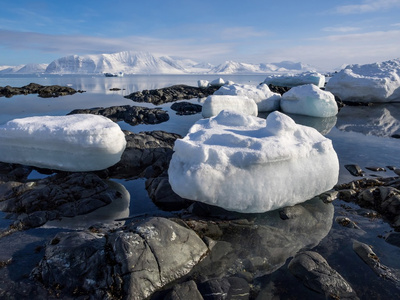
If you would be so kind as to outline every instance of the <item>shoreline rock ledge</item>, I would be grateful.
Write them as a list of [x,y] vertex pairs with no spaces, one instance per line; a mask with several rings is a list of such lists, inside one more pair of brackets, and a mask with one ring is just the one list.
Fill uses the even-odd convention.
[[22,87],[12,87],[10,86],[0,87],[0,97],[5,97],[9,98],[13,96],[18,95],[38,94],[39,97],[46,98],[58,97],[61,96],[72,95],[76,93],[81,93],[86,92],[81,90],[76,90],[70,87],[60,86],[58,85],[44,86],[35,83],[31,83],[27,85]]

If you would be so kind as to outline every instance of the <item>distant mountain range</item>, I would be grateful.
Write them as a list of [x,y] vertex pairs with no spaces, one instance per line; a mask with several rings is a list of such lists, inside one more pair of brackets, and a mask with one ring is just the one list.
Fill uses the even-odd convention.
[[255,74],[296,72],[315,71],[315,69],[308,65],[286,61],[278,63],[267,63],[253,64],[230,61],[225,62],[216,66],[205,62],[197,62],[190,59],[166,56],[156,56],[146,52],[125,51],[111,54],[87,55],[73,55],[60,58],[55,60],[49,64],[31,64],[16,66],[0,66],[0,74],[33,74],[37,73],[56,74],[91,74],[114,73],[122,72],[126,74]]

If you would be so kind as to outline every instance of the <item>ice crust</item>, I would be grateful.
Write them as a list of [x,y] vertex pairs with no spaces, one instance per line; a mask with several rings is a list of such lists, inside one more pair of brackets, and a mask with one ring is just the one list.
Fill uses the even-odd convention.
[[169,168],[169,180],[173,191],[182,197],[221,207],[228,210],[246,213],[260,213],[303,202],[331,188],[337,183],[339,170],[338,158],[330,140],[324,137],[315,129],[297,124],[288,116],[279,112],[272,112],[266,119],[223,110],[218,116],[200,120],[194,124],[185,137],[176,141],[172,158]]
[[345,101],[366,102],[400,102],[400,58],[379,63],[361,65],[350,65],[333,76],[328,82],[325,88]]
[[297,74],[277,75],[268,75],[264,81],[265,84],[272,84],[278,86],[292,87],[307,84],[313,84],[319,87],[323,87],[325,84],[325,75],[315,72],[306,72]]
[[11,120],[4,125],[0,126],[0,161],[11,163],[16,163],[44,168],[54,169],[66,171],[88,171],[101,170],[111,166],[119,161],[126,145],[125,135],[117,124],[102,116],[83,114],[76,115],[31,117]]
[[270,111],[279,110],[280,104],[281,94],[272,92],[266,84],[262,84],[257,86],[253,85],[237,84],[233,84],[231,85],[225,85],[215,92],[214,95],[232,95],[245,96],[255,101],[258,107],[258,112],[266,112]]
[[238,112],[249,115],[257,116],[258,110],[256,103],[252,100],[244,96],[217,95],[211,95],[206,98],[203,104],[202,109],[202,116],[206,118],[218,115],[222,110],[228,110]]
[[291,88],[288,92],[284,93],[281,100],[281,108],[283,112],[288,113],[298,114],[316,117],[330,117],[335,116],[338,112],[338,107],[336,103],[334,95],[330,92],[324,91],[319,88],[313,84],[304,85]]

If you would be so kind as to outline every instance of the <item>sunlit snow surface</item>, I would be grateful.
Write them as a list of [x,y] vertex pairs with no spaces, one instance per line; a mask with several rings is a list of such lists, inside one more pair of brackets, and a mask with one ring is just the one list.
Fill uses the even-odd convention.
[[350,65],[333,76],[328,82],[325,88],[345,101],[370,102],[400,102],[400,59],[393,59],[386,62],[361,65]]
[[222,111],[218,116],[204,120],[199,120],[189,131],[188,135],[183,139],[176,141],[173,155],[169,168],[169,179],[173,190],[182,197],[203,202],[229,210],[248,213],[264,212],[305,201],[331,188],[337,183],[339,168],[338,158],[330,140],[325,138],[316,129],[296,124],[290,117],[278,112],[273,112],[265,119],[227,111]]
[[79,115],[30,117],[11,120],[4,125],[0,126],[0,158],[2,162],[30,165],[38,167],[68,171],[86,171],[101,170],[110,167],[119,161],[126,145],[125,135],[117,124],[102,116],[81,114]]
[[214,95],[230,95],[245,96],[253,100],[257,104],[259,112],[264,112],[278,110],[280,102],[281,96],[280,94],[272,92],[266,84],[255,85],[241,84],[234,84],[230,85],[225,85],[215,92]]
[[268,75],[264,81],[265,84],[271,84],[279,86],[292,87],[307,84],[313,84],[319,87],[323,87],[325,83],[325,75],[315,72],[306,72],[298,74],[275,75]]

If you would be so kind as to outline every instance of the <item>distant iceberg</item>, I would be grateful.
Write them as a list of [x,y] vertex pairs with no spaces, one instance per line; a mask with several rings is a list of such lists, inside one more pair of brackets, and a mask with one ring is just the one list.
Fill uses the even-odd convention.
[[268,75],[264,81],[265,84],[272,84],[277,86],[292,87],[307,84],[313,84],[319,87],[324,87],[325,83],[325,76],[317,72],[306,72],[297,74],[275,75]]

